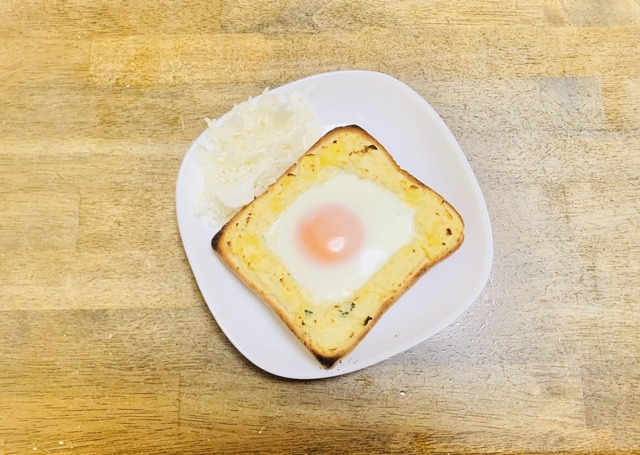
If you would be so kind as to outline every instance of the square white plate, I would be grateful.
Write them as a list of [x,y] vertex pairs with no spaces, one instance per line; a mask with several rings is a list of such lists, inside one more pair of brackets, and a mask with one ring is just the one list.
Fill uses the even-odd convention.
[[429,104],[407,85],[387,75],[366,71],[339,71],[309,77],[272,90],[283,93],[312,91],[309,100],[325,133],[335,126],[354,124],[361,126],[384,145],[400,166],[447,199],[461,215],[465,223],[465,240],[459,250],[429,271],[400,299],[389,309],[352,353],[331,369],[323,368],[272,311],[221,262],[212,250],[210,243],[219,226],[213,226],[206,216],[197,217],[193,207],[202,188],[203,177],[196,160],[196,145],[192,145],[185,155],[178,176],[176,194],[178,224],[186,254],[201,292],[218,325],[237,349],[259,368],[278,376],[296,379],[312,379],[336,376],[365,368],[402,352],[422,342],[448,325],[470,306],[484,287],[491,268],[493,245],[489,216],[480,188],[464,154],[447,126]]

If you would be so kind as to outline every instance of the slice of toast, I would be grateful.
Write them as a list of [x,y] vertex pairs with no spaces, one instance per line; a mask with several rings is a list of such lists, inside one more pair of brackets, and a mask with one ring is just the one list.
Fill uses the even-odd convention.
[[[399,167],[388,152],[379,142],[360,127],[353,125],[333,129],[316,142],[304,155],[262,194],[247,205],[216,233],[212,240],[213,249],[228,267],[271,308],[325,368],[329,368],[352,351],[390,307],[430,268],[457,250],[464,239],[464,225],[461,216],[444,198]],[[328,303],[314,301],[294,278],[281,259],[267,245],[266,238],[269,231],[279,217],[294,201],[308,190],[329,180],[339,173],[353,174],[362,179],[368,179],[392,193],[405,205],[413,209],[413,236],[410,241],[396,250],[386,262],[360,288],[344,299]],[[370,204],[376,204],[375,200],[367,199]]]

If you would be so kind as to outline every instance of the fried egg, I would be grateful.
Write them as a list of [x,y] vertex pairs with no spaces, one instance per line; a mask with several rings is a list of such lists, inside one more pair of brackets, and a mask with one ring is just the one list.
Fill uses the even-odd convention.
[[403,203],[396,195],[373,181],[345,172],[338,172],[333,178],[321,184],[315,185],[304,192],[287,208],[280,214],[267,231],[265,242],[268,248],[280,259],[299,286],[312,302],[318,304],[333,303],[347,299],[365,284],[386,262],[397,251],[414,238],[414,209]]

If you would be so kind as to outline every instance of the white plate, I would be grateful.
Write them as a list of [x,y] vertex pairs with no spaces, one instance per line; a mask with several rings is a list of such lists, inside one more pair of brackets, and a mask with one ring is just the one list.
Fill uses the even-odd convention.
[[209,308],[221,329],[238,350],[259,368],[278,376],[296,379],[311,379],[335,376],[365,368],[404,351],[422,342],[448,325],[469,307],[484,287],[491,267],[493,247],[489,216],[480,188],[462,150],[443,121],[428,103],[409,87],[388,75],[365,71],[341,71],[313,76],[276,88],[274,92],[304,92],[313,87],[309,101],[325,131],[339,125],[358,124],[379,140],[395,158],[399,165],[438,192],[458,210],[465,222],[465,240],[459,250],[429,271],[398,301],[386,313],[355,350],[332,369],[323,369],[271,310],[237,279],[217,257],[209,244],[217,229],[206,217],[196,217],[194,203],[201,190],[203,178],[195,158],[195,145],[187,151],[179,172],[176,191],[178,224],[186,253],[198,285]]

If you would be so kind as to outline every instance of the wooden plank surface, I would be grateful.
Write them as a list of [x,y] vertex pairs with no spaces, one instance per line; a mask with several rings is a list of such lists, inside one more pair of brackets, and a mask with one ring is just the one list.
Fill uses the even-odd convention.
[[[632,0],[575,0],[465,2],[400,0],[320,1],[96,1],[0,0],[0,419],[0,454],[49,453],[393,453],[397,454],[638,453],[640,449],[640,27],[640,4]],[[282,380],[257,369],[230,344],[207,309],[189,268],[175,220],[175,182],[183,154],[205,126],[204,117],[218,117],[236,103],[262,91],[309,75],[339,69],[368,69],[388,73],[414,88],[442,116],[462,146],[482,188],[490,212],[495,244],[494,264],[487,286],[467,312],[431,339],[378,365],[337,378],[315,381]]]

